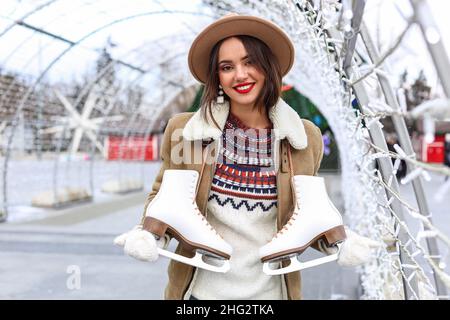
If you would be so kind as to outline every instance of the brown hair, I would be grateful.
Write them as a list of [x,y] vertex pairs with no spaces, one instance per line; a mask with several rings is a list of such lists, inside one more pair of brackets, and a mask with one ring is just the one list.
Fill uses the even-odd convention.
[[[276,104],[281,94],[282,78],[282,72],[278,60],[267,45],[263,41],[251,36],[239,35],[235,37],[242,41],[249,57],[257,69],[264,74],[265,78],[263,88],[257,98],[254,107],[262,105],[268,113],[269,108]],[[219,71],[218,60],[219,50],[222,44],[227,38],[218,42],[212,49],[208,63],[208,76],[205,83],[200,105],[202,110],[201,113],[206,122],[208,114],[216,126],[220,129],[212,114],[211,110],[212,102],[218,97],[219,79],[218,73]],[[230,101],[229,97],[224,93],[225,100]]]

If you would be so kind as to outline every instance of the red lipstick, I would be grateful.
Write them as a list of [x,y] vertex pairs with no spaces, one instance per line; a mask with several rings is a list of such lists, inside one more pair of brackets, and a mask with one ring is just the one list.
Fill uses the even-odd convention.
[[242,94],[245,94],[251,91],[253,88],[255,84],[256,83],[242,83],[232,88],[235,89],[238,93]]

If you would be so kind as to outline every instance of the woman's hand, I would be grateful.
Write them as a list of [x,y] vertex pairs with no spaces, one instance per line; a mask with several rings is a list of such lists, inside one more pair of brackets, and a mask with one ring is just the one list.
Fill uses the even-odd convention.
[[[350,266],[352,267],[361,265],[369,262],[373,258],[372,254],[372,250],[383,246],[383,243],[376,241],[360,235],[346,227],[345,228],[347,238],[341,246],[341,249],[339,253],[337,263],[342,266]],[[338,248],[334,246],[329,248],[321,238],[318,242],[318,245],[321,251],[327,254],[333,254],[337,252]]]
[[137,225],[131,230],[125,233],[118,236],[114,239],[114,244],[124,247],[124,252],[128,255],[139,260],[152,262],[157,260],[159,255],[158,251],[158,247],[163,248],[167,247],[169,240],[167,237],[156,240],[154,236],[149,232],[142,229],[142,225]]

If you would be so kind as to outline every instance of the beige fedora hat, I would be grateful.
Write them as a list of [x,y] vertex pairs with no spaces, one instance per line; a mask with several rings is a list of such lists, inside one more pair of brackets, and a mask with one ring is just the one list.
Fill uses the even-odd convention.
[[246,35],[255,37],[267,44],[277,58],[280,64],[283,77],[287,74],[293,65],[295,53],[294,46],[288,35],[279,27],[270,21],[258,17],[231,13],[217,20],[208,26],[201,32],[197,36],[194,40],[189,51],[188,58],[188,62],[190,70],[194,77],[201,83],[205,83],[207,77],[209,58],[211,51],[215,44],[221,40],[229,37],[239,35]]

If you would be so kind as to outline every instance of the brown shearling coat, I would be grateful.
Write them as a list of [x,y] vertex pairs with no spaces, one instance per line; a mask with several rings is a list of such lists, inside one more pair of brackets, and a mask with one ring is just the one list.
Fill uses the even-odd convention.
[[[278,142],[275,147],[275,159],[277,167],[277,226],[279,230],[286,224],[292,213],[294,202],[290,179],[291,173],[288,157],[287,148],[290,148],[294,175],[316,175],[320,165],[323,153],[323,144],[320,129],[310,121],[301,119],[282,99],[273,109],[269,115],[274,125],[274,129],[279,129]],[[207,202],[214,173],[213,157],[217,157],[216,149],[208,156],[210,161],[205,164],[202,172],[202,162],[194,163],[193,156],[195,152],[203,152],[207,144],[201,141],[213,141],[209,145],[217,147],[222,132],[216,128],[216,131],[201,121],[199,112],[177,114],[169,120],[163,136],[160,153],[162,164],[159,172],[154,182],[144,207],[144,214],[149,203],[159,190],[165,169],[180,169],[195,170],[200,173],[200,180],[196,196],[196,202],[202,214],[206,215]],[[172,260],[168,268],[168,276],[169,280],[165,292],[165,299],[183,299],[192,279],[195,267]],[[284,275],[288,300],[301,299],[301,289],[300,272],[293,272]],[[230,107],[226,106],[216,113],[215,118],[223,128]],[[175,252],[187,256],[189,255],[179,244]],[[174,161],[175,157],[182,155],[183,161]],[[201,122],[204,127],[199,129]]]

